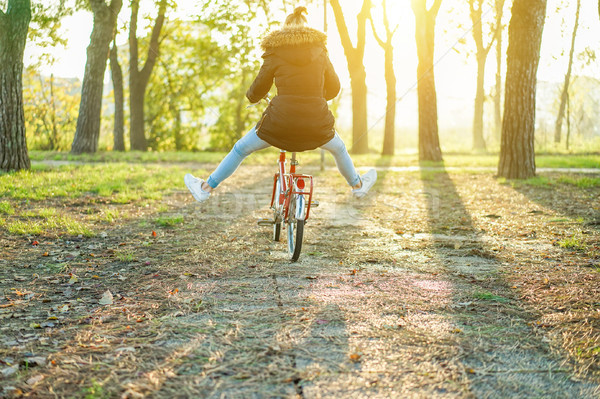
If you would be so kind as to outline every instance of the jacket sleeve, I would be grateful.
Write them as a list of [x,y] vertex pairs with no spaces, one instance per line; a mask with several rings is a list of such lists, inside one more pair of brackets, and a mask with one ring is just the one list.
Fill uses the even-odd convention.
[[324,96],[326,100],[330,100],[334,98],[339,94],[340,88],[340,82],[338,77],[328,56],[326,56],[326,61],[324,79]]
[[268,53],[263,54],[264,60],[259,72],[255,79],[248,90],[246,96],[252,104],[258,102],[268,94],[273,84],[274,76],[274,61]]

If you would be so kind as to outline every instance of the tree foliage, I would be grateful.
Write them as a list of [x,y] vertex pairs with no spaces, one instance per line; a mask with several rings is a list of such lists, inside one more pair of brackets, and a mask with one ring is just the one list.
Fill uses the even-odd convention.
[[[258,41],[266,29],[254,20],[263,8],[233,0],[223,0],[206,4],[202,6],[196,19],[185,21],[180,20],[167,22],[164,37],[161,43],[161,57],[150,81],[146,101],[149,146],[153,149],[199,150],[199,142],[210,142],[211,149],[227,149],[261,116],[257,109],[246,109],[245,91],[258,70],[260,64],[257,57]],[[200,136],[209,133],[210,139]]]
[[75,132],[81,85],[78,80],[47,77],[41,75],[31,67],[26,70],[24,77],[24,100],[25,122],[29,148],[39,150],[65,151],[69,149]]

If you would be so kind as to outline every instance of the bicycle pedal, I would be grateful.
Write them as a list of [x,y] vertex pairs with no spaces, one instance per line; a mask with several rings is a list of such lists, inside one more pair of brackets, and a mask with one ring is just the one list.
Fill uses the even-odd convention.
[[271,219],[259,219],[257,222],[258,225],[261,226],[271,226],[276,223]]
[[315,200],[313,201],[311,201],[311,207],[318,207],[319,205],[319,201]]

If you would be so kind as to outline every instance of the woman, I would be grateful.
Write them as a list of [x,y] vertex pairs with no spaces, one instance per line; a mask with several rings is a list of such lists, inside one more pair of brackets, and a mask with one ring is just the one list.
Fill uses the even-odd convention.
[[355,197],[360,198],[366,195],[377,179],[376,170],[372,169],[362,176],[358,174],[343,142],[334,129],[334,117],[328,108],[327,101],[333,99],[340,92],[340,82],[328,57],[325,34],[306,26],[306,7],[299,7],[287,17],[283,28],[266,36],[261,45],[265,53],[261,56],[264,60],[258,75],[247,92],[247,98],[253,103],[258,102],[267,95],[274,81],[277,88],[277,95],[272,99],[257,125],[236,143],[232,149],[206,181],[197,178],[190,174],[185,175],[184,182],[196,200],[200,202],[206,201],[221,182],[230,176],[247,156],[256,151],[272,146],[289,151],[299,152],[320,147],[332,153],[340,172],[352,188],[352,192]]

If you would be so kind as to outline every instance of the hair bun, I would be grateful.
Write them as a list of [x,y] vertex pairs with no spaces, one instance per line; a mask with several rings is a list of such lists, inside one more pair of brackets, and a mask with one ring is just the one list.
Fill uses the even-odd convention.
[[300,7],[296,7],[293,14],[296,15],[301,16],[303,14],[307,14],[307,10],[306,7],[302,6],[298,6]]

